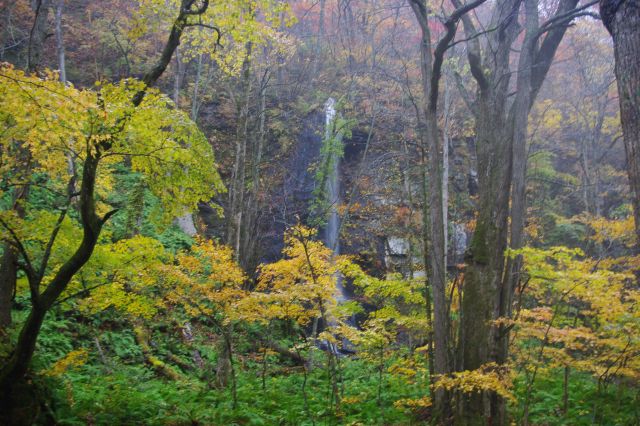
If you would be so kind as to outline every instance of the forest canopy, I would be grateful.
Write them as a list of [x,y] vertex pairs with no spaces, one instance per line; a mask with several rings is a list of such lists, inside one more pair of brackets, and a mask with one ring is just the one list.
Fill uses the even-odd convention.
[[640,425],[640,3],[636,0],[489,0],[433,2],[426,0],[106,0],[0,0],[0,423],[11,425],[51,424],[344,425]]

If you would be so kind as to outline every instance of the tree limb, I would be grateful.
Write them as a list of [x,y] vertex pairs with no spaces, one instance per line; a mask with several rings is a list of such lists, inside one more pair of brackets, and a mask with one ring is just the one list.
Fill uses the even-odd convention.
[[457,24],[461,17],[471,10],[479,6],[487,0],[476,0],[463,6],[459,6],[450,16],[444,24],[447,31],[445,35],[440,40],[436,46],[434,53],[433,70],[431,78],[431,90],[428,108],[435,112],[437,107],[439,81],[441,77],[441,70],[444,59],[444,55],[447,50],[457,31]]
[[[483,69],[482,59],[479,41],[477,36],[478,32],[475,27],[471,19],[468,15],[464,14],[459,18],[462,20],[464,27],[466,36],[469,41],[467,44],[467,55],[471,73],[476,81],[481,91],[486,91],[489,87],[489,83]],[[453,5],[457,8],[461,8],[463,6],[460,0],[451,0]]]
[[154,85],[166,69],[171,60],[175,51],[180,43],[180,40],[185,27],[189,24],[187,21],[189,16],[200,15],[204,14],[208,8],[209,4],[209,0],[204,0],[200,7],[195,10],[191,10],[191,6],[194,4],[195,0],[182,0],[179,16],[174,20],[169,37],[162,52],[161,56],[154,67],[144,75],[142,80],[145,84],[145,88],[139,91],[134,97],[132,101],[134,108],[140,105],[146,93],[146,87],[150,87]]
[[63,221],[66,216],[68,210],[65,207],[60,213],[58,217],[57,221],[51,234],[43,255],[37,277],[38,281],[42,281],[45,273],[46,269],[51,253],[53,245],[61,227]]

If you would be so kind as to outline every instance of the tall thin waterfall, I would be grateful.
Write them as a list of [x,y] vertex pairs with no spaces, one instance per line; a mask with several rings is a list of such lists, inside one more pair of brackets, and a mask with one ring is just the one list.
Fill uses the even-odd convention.
[[[340,202],[340,178],[339,174],[340,156],[333,149],[330,155],[334,156],[330,160],[331,168],[329,176],[327,177],[325,189],[330,208],[327,222],[325,230],[325,244],[332,249],[335,255],[340,253],[339,239],[340,225],[340,219],[338,211],[338,207]],[[335,131],[334,121],[336,117],[335,100],[329,97],[325,104],[325,140],[329,140],[333,138],[341,139],[341,135]],[[338,273],[337,280],[337,298],[339,302],[346,300],[346,296],[342,282],[342,276]]]

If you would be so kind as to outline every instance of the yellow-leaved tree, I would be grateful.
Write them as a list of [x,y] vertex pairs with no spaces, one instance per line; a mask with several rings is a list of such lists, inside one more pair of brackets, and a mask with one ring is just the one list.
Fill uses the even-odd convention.
[[[245,47],[249,44],[255,49],[268,46],[283,53],[291,48],[292,42],[286,34],[279,29],[283,26],[291,25],[295,20],[288,3],[280,0],[236,0],[232,1],[199,1],[201,7],[207,4],[206,12],[199,15],[197,19],[191,19],[185,25],[191,29],[181,39],[181,54],[184,59],[191,59],[201,55],[206,55],[216,62],[222,71],[233,76],[240,73],[243,63],[252,50]],[[146,34],[169,27],[174,18],[176,11],[183,7],[184,0],[138,0],[139,8],[137,16],[132,22],[128,36],[134,40]]]
[[[382,405],[382,392],[386,372],[408,383],[417,383],[428,380],[426,366],[428,347],[427,343],[430,330],[424,294],[424,281],[420,279],[407,279],[396,273],[388,274],[384,279],[373,277],[367,274],[355,263],[343,256],[341,268],[345,277],[351,280],[365,303],[370,307],[366,319],[356,328],[343,325],[335,328],[335,333],[342,336],[356,346],[359,357],[366,360],[376,367],[378,374],[377,402]],[[404,398],[393,403],[396,407],[411,410],[423,409],[432,405],[429,395],[421,395],[416,398]],[[399,355],[394,345],[399,339],[407,342],[409,350],[406,356]]]
[[165,265],[160,268],[162,285],[161,290],[164,300],[164,305],[169,309],[178,308],[188,320],[198,319],[206,324],[211,325],[220,337],[216,377],[220,386],[225,386],[230,379],[233,402],[233,406],[237,405],[236,378],[233,351],[233,337],[234,323],[243,317],[239,314],[238,304],[248,295],[243,286],[247,278],[233,258],[233,253],[230,248],[199,237],[189,252],[178,253],[176,265]]
[[115,84],[100,84],[93,90],[78,88],[60,83],[53,72],[41,77],[31,76],[6,65],[0,68],[0,120],[3,130],[0,136],[0,146],[3,154],[1,186],[6,192],[19,188],[37,188],[47,194],[35,207],[22,197],[15,200],[20,208],[8,208],[0,212],[0,236],[17,254],[18,268],[24,272],[31,299],[31,310],[22,327],[11,356],[0,370],[0,388],[5,391],[26,372],[45,315],[91,258],[97,246],[107,242],[101,235],[102,227],[120,208],[111,203],[109,195],[122,189],[113,187],[117,170],[123,163],[140,175],[146,186],[158,199],[167,221],[225,189],[214,167],[214,157],[208,141],[186,114],[174,108],[171,101],[159,92],[136,80],[125,80]]
[[[245,302],[244,312],[248,320],[266,322],[276,319],[295,322],[300,325],[306,325],[313,321],[319,320],[326,324],[331,321],[337,306],[337,274],[339,270],[337,265],[332,259],[334,253],[316,238],[316,230],[299,225],[286,231],[284,239],[283,259],[260,267],[258,280],[255,291]],[[317,330],[317,325],[314,329],[314,338]]]
[[598,380],[598,389],[603,389],[614,380],[627,380],[636,382],[640,377],[640,293],[635,283],[638,261],[636,256],[611,256],[605,248],[615,245],[633,245],[633,219],[614,220],[584,217],[579,219],[589,226],[593,232],[590,239],[600,245],[598,258],[587,257],[582,250],[563,247],[543,249],[528,247],[512,252],[511,256],[522,255],[525,275],[520,287],[517,314],[509,326],[515,330],[513,355],[515,366],[525,376],[525,396],[522,402],[522,416],[527,417],[535,380],[559,370],[564,370],[563,410],[567,410],[570,370],[588,373]]

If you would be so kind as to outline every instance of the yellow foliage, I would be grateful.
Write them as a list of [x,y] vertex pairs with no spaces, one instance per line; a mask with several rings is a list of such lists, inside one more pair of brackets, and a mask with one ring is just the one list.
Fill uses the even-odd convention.
[[76,368],[85,364],[88,358],[88,353],[86,349],[82,348],[70,352],[66,355],[54,363],[49,369],[44,372],[45,375],[53,377],[57,377],[62,375],[70,369]]
[[366,300],[377,308],[369,313],[369,320],[365,324],[365,328],[372,327],[379,333],[383,330],[387,333],[395,334],[398,328],[411,333],[418,340],[425,337],[429,327],[425,312],[424,281],[419,279],[405,279],[399,274],[390,274],[384,279],[376,278],[368,275],[356,264],[347,257],[341,257],[340,269],[344,275],[352,280],[355,287],[361,290]]
[[419,374],[425,374],[427,370],[423,364],[424,363],[417,363],[412,359],[400,359],[395,362],[388,368],[388,372],[393,375],[403,377],[407,382],[412,382],[415,377]]
[[362,398],[358,396],[344,396],[343,398],[342,396],[341,403],[344,404],[349,405],[353,404],[357,404],[361,402],[362,400]]
[[633,215],[629,215],[627,218],[619,220],[612,220],[602,217],[595,217],[585,216],[575,219],[586,223],[595,232],[590,238],[601,245],[607,241],[617,240],[630,247],[635,244],[635,225]]
[[[42,78],[26,74],[4,63],[0,67],[0,120],[3,130],[0,140],[3,158],[0,170],[4,187],[26,185],[35,177],[34,172],[47,176],[46,187],[54,193],[65,193],[73,172],[69,165],[70,160],[80,164],[87,158],[87,154],[95,155],[99,146],[101,151],[95,191],[100,201],[113,191],[114,174],[117,166],[125,157],[130,159],[133,171],[140,172],[145,184],[161,200],[164,219],[168,221],[195,207],[200,200],[210,200],[215,193],[225,190],[220,177],[212,166],[215,162],[210,144],[187,114],[175,108],[171,100],[156,89],[148,89],[141,106],[133,107],[131,99],[145,87],[141,81],[127,79],[115,84],[104,83],[93,89],[80,89],[61,83],[53,71],[45,71]],[[104,204],[98,202],[98,210],[112,209]]]
[[315,230],[298,225],[288,230],[285,235],[284,258],[274,263],[261,265],[255,292],[241,302],[241,310],[248,321],[267,322],[273,319],[291,319],[302,325],[307,324],[316,317],[335,318],[337,303],[337,282],[339,269],[333,258],[333,252],[321,242],[314,239],[316,235]]
[[438,377],[435,383],[435,388],[442,388],[448,391],[453,391],[465,393],[473,393],[489,391],[494,392],[506,399],[516,400],[510,390],[512,384],[503,368],[494,363],[489,363],[476,370],[467,370],[459,372],[455,372],[451,375]]
[[407,398],[398,400],[393,403],[394,407],[407,409],[414,410],[420,408],[428,408],[433,404],[429,396],[425,396],[420,398]]
[[[246,45],[251,44],[256,51],[263,48],[271,48],[284,57],[288,56],[292,50],[293,40],[280,30],[281,25],[292,25],[295,19],[290,10],[289,3],[276,0],[235,0],[211,2],[205,14],[199,15],[182,37],[181,42],[182,54],[186,60],[204,54],[216,61],[221,70],[229,74],[238,74],[247,55]],[[137,0],[140,6],[138,15],[131,26],[130,37],[135,38],[152,30],[168,27],[175,17],[180,6],[180,0]]]
[[[514,329],[519,342],[537,341],[540,346],[533,357],[529,346],[515,345],[513,352],[516,363],[529,371],[549,371],[554,368],[569,366],[592,374],[600,379],[605,379],[613,375],[640,378],[640,312],[640,291],[631,284],[636,278],[630,273],[634,268],[623,269],[624,262],[611,262],[587,258],[580,250],[557,247],[545,250],[528,247],[513,253],[523,255],[528,297],[533,297],[536,306],[521,309],[514,324]],[[602,219],[593,219],[592,226],[599,229],[594,238],[624,238],[631,221],[624,221],[616,223]],[[611,265],[616,269],[605,269]]]
[[164,263],[171,262],[172,256],[167,252],[159,241],[152,238],[138,235],[132,238],[97,246],[91,259],[72,281],[66,291],[67,295],[75,294],[86,288],[94,288],[89,295],[78,302],[78,306],[81,312],[88,314],[96,313],[111,307],[125,313],[131,318],[151,318],[157,313],[158,309],[155,293],[157,282],[157,271]]
[[203,238],[197,238],[190,251],[177,254],[177,265],[161,265],[159,271],[163,282],[162,291],[167,307],[176,306],[181,307],[189,317],[197,317],[203,315],[220,315],[223,324],[238,318],[236,303],[246,297],[247,292],[241,288],[246,278],[241,268],[234,262],[232,249]]

